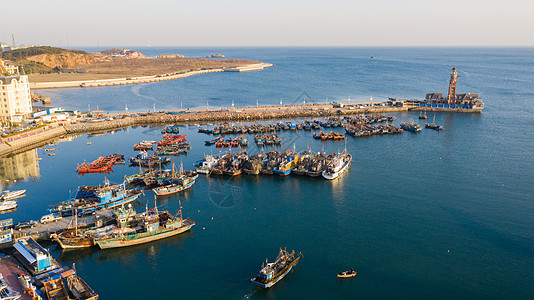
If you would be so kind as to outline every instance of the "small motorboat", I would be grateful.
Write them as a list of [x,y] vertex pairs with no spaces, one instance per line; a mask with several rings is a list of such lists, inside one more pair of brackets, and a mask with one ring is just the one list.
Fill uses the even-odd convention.
[[344,271],[340,272],[337,276],[339,278],[348,278],[355,277],[357,273],[358,272],[354,271],[352,268],[348,271]]
[[0,196],[0,200],[7,200],[24,196],[26,191],[25,188],[24,190],[8,191],[4,191],[4,193]]

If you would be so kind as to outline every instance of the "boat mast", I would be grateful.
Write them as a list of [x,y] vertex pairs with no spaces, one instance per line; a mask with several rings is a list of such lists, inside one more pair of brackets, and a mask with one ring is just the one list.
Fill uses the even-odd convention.
[[182,213],[182,209],[181,202],[179,199],[179,210],[180,218],[181,222],[183,220]]

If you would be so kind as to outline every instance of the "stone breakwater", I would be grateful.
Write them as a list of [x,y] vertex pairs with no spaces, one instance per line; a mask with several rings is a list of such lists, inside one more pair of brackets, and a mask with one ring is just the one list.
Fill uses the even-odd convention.
[[[155,124],[183,123],[228,122],[245,122],[299,118],[320,118],[332,116],[362,114],[375,114],[414,111],[433,111],[429,109],[414,107],[372,106],[358,109],[334,108],[328,104],[308,104],[304,105],[291,105],[239,108],[223,111],[219,110],[189,111],[182,113],[165,112],[142,114],[111,114],[107,120],[86,122],[80,119],[75,124],[51,125],[41,131],[21,138],[4,139],[0,146],[0,156],[5,156],[29,149],[34,146],[44,143],[49,140],[70,134],[77,135],[87,133],[122,129],[131,126],[139,126]],[[448,112],[474,112],[463,109],[453,110],[449,109]]]

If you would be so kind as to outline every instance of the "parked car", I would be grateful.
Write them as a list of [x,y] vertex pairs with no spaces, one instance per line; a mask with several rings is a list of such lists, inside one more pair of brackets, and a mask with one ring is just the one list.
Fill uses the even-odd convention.
[[23,221],[16,224],[14,228],[18,230],[20,230],[26,228],[34,228],[37,224],[37,222],[33,220],[29,220],[31,221]]

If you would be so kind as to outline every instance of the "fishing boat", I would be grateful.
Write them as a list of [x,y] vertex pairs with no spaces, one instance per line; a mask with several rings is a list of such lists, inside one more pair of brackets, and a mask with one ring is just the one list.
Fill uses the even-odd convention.
[[198,175],[196,174],[189,176],[184,173],[183,168],[183,164],[181,164],[180,172],[177,178],[174,177],[176,173],[174,171],[174,163],[171,175],[172,173],[172,177],[169,181],[169,184],[157,187],[153,189],[154,193],[158,196],[162,196],[169,195],[188,189],[194,184]]
[[434,113],[433,122],[431,124],[425,123],[425,128],[433,129],[439,131],[443,129],[443,126],[441,125],[436,125],[435,122],[435,115]]
[[216,137],[216,138],[209,140],[205,141],[205,145],[208,146],[210,146],[216,144],[216,143],[221,141],[221,142],[225,139],[222,137]]
[[408,123],[400,123],[400,126],[402,129],[414,132],[419,132],[422,130],[421,126],[412,121],[412,117],[410,117]]
[[257,277],[251,279],[251,283],[257,286],[264,288],[270,288],[286,276],[299,261],[303,256],[301,252],[296,256],[294,250],[290,253],[285,250],[280,248],[280,251],[277,257],[275,261],[276,262],[268,263],[266,259],[266,265],[263,265]]
[[17,208],[18,205],[16,201],[12,200],[5,200],[1,202],[0,203],[0,212],[5,211],[11,210]]
[[62,277],[56,278],[56,276],[52,277],[51,276],[48,280],[43,282],[44,289],[46,294],[46,299],[63,299],[67,300],[70,299],[67,290],[66,290],[62,280],[63,279]]
[[89,286],[82,278],[78,277],[74,265],[73,266],[74,274],[67,278],[67,285],[70,291],[76,300],[97,300],[99,296],[96,292],[89,287]]
[[322,175],[325,179],[332,180],[336,178],[348,169],[352,161],[352,157],[346,150],[342,153],[337,153],[331,160],[327,165],[326,170],[323,171]]
[[340,278],[351,278],[356,276],[357,272],[352,269],[352,268],[348,271],[343,271],[337,274],[337,277]]
[[24,190],[8,191],[4,191],[4,193],[0,196],[0,200],[7,200],[24,196],[26,191],[25,188]]
[[216,166],[217,166],[218,162],[218,159],[217,159],[211,155],[205,155],[205,158],[201,161],[199,163],[199,167],[195,170],[199,173],[204,174],[209,174],[211,169],[212,168]]
[[163,196],[173,194],[191,188],[191,187],[195,182],[195,180],[185,176],[184,177],[178,178],[178,182],[174,182],[170,184],[158,187],[153,189],[154,193],[158,196]]
[[179,211],[176,216],[171,214],[167,211],[158,211],[157,206],[140,215],[140,222],[134,225],[128,226],[136,230],[134,232],[120,233],[114,236],[95,239],[95,243],[102,249],[106,249],[131,246],[146,243],[177,235],[190,230],[196,223],[188,218],[184,220],[182,216],[182,209],[181,204]]
[[95,212],[100,210],[118,207],[133,202],[143,193],[137,189],[126,189],[126,182],[118,185],[111,184],[106,180],[102,186],[82,186],[78,187],[74,198],[67,201],[62,202],[58,205],[53,206],[48,210],[52,213],[60,213],[63,217],[72,215],[77,210],[78,213],[83,214],[86,212]]
[[118,154],[113,154],[104,157],[100,157],[94,161],[88,164],[84,162],[80,165],[77,166],[76,171],[79,173],[96,173],[110,171],[112,166],[113,166],[119,162],[124,162],[124,155]]
[[129,160],[132,165],[137,166],[147,167],[157,165],[165,164],[169,162],[170,162],[170,158],[153,155],[148,155],[147,151],[143,151],[141,152],[135,156],[130,158]]

